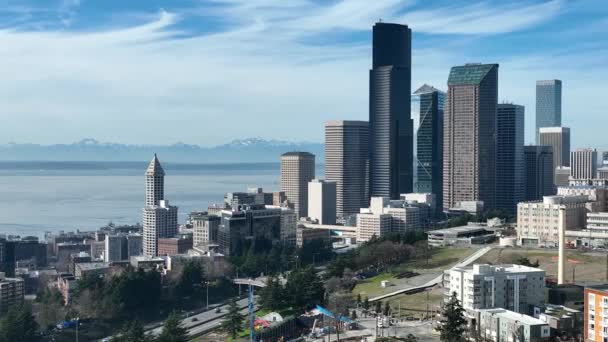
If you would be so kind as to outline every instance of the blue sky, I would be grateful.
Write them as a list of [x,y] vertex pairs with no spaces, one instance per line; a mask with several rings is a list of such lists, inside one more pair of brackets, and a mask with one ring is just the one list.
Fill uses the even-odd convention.
[[110,142],[146,144],[170,144],[178,141],[211,146],[235,139],[254,136],[299,141],[323,141],[323,121],[334,119],[368,119],[368,72],[371,62],[371,27],[377,19],[407,24],[413,29],[413,91],[425,82],[444,90],[450,67],[470,62],[499,63],[499,99],[526,106],[526,141],[533,141],[535,80],[560,78],[563,82],[563,123],[572,128],[573,147],[608,148],[604,134],[608,125],[606,94],[608,75],[608,7],[605,0],[500,1],[354,0],[339,1],[323,0],[3,0],[0,4],[0,142],[68,143],[88,137]]

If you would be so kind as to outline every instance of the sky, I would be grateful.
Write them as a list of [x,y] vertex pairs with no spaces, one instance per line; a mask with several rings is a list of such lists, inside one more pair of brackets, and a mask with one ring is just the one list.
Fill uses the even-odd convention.
[[70,143],[87,137],[107,142],[138,144],[169,144],[180,142],[208,146],[248,137],[301,141],[323,142],[323,121],[338,119],[368,120],[368,80],[371,63],[371,28],[377,20],[407,24],[413,31],[412,91],[426,83],[445,91],[450,67],[472,62],[499,63],[499,100],[526,106],[526,142],[534,141],[535,80],[560,78],[563,82],[563,124],[572,128],[572,147],[608,148],[604,134],[608,125],[606,85],[608,78],[608,8],[604,0],[429,1],[419,0],[1,0],[0,13],[0,143]]

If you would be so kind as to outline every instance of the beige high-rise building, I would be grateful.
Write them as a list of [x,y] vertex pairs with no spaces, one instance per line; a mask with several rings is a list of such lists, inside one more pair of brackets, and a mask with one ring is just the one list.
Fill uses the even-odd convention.
[[325,123],[325,180],[336,182],[336,213],[338,222],[343,222],[347,217],[358,213],[360,208],[368,207],[369,201],[368,173],[369,167],[369,125],[367,121],[330,121]]
[[451,69],[448,81],[448,89],[444,112],[443,189],[443,206],[446,210],[456,206],[458,202],[473,201],[483,201],[485,210],[494,208],[495,202],[496,147],[495,131],[496,127],[498,84],[498,64],[467,64],[463,66],[456,66]]
[[578,149],[570,153],[570,174],[571,178],[576,179],[592,179],[596,178],[597,170],[597,150],[593,149]]
[[308,152],[288,152],[281,155],[281,191],[285,192],[286,198],[293,206],[298,217],[306,217],[308,213],[308,182],[315,178],[315,155]]
[[143,251],[145,256],[157,256],[158,250],[158,239],[172,237],[176,235],[178,230],[177,215],[178,207],[169,205],[168,201],[164,199],[164,179],[165,173],[155,153],[155,155],[146,171],[146,193],[145,206],[143,210]]
[[553,151],[554,184],[558,184],[556,182],[555,170],[559,167],[570,167],[570,129],[567,127],[540,127],[538,134],[539,145],[551,146]]

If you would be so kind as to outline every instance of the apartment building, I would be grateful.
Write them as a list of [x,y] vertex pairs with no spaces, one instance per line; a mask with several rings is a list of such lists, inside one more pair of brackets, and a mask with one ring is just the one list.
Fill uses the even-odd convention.
[[541,308],[545,302],[545,270],[515,264],[501,265],[476,264],[472,266],[455,267],[446,272],[444,279],[445,296],[446,302],[454,292],[471,317],[473,310],[484,309],[501,308],[524,314],[532,314],[535,308]]
[[583,330],[585,341],[592,341],[601,342],[608,341],[608,285],[601,285],[599,286],[591,286],[585,288],[584,326],[582,330]]
[[14,306],[19,305],[23,303],[24,297],[24,280],[20,278],[7,278],[4,273],[5,272],[0,272],[0,314],[6,313],[10,308]]

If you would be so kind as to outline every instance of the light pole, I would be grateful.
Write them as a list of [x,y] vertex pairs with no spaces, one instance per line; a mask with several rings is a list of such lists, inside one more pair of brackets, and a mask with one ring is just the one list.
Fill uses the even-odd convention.
[[211,282],[207,281],[205,282],[206,286],[206,309],[208,312],[209,306],[209,283]]
[[79,317],[76,317],[76,342],[78,342],[79,338]]

